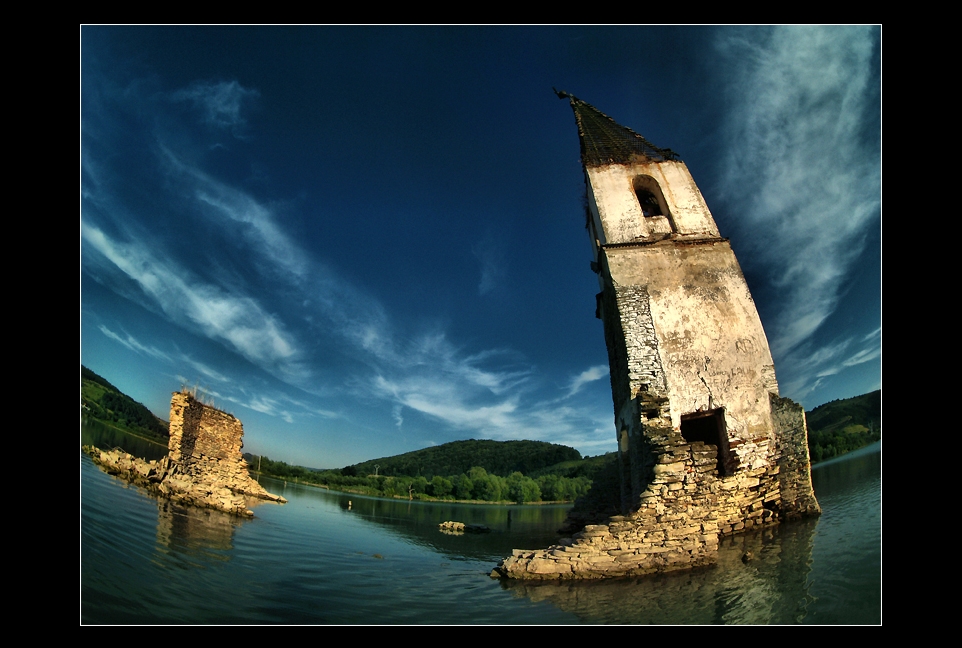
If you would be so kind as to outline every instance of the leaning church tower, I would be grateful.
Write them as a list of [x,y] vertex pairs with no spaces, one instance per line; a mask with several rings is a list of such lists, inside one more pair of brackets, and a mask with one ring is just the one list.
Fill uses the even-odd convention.
[[[707,496],[722,529],[734,531],[768,519],[818,512],[812,491],[804,414],[800,406],[780,397],[769,345],[746,282],[728,240],[722,237],[707,205],[686,166],[671,149],[661,149],[575,96],[557,93],[571,103],[578,131],[587,192],[587,226],[593,249],[592,269],[598,274],[597,316],[603,321],[609,359],[621,474],[623,511],[636,510],[642,498],[681,491]],[[711,462],[704,453],[715,453]]]
[[593,248],[592,268],[598,275],[597,315],[603,322],[609,359],[620,472],[621,512],[598,524],[590,524],[545,550],[516,550],[494,569],[493,576],[523,579],[604,578],[680,570],[714,563],[722,536],[820,511],[812,490],[804,411],[798,404],[780,397],[769,345],[744,278],[728,240],[722,237],[704,200],[684,163],[669,149],[659,148],[578,98],[559,92],[559,97],[569,99],[577,124],[587,192],[586,224]]

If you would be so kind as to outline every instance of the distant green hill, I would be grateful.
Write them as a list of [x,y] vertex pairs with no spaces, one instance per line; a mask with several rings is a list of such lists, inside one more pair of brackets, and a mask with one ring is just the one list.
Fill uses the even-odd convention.
[[162,443],[166,446],[169,436],[169,424],[158,418],[145,406],[129,397],[101,376],[81,365],[81,389],[82,409],[91,417]]
[[287,480],[317,485],[347,492],[379,496],[417,499],[527,503],[543,501],[572,501],[588,492],[592,478],[607,463],[615,463],[606,456],[582,459],[578,451],[569,447],[539,441],[508,441],[468,440],[454,442],[405,454],[368,461],[339,469],[315,471],[262,457],[244,455],[249,464],[264,474]]
[[363,462],[350,467],[359,475],[374,474],[377,465],[377,474],[389,476],[399,475],[422,476],[429,479],[436,475],[456,475],[467,472],[473,467],[481,467],[490,474],[507,476],[514,472],[530,475],[562,462],[581,461],[581,454],[576,450],[566,446],[538,441],[515,441],[466,440],[452,442],[399,455]]
[[851,398],[832,401],[815,408],[806,414],[810,454],[813,462],[825,460],[863,447],[881,438],[881,390]]

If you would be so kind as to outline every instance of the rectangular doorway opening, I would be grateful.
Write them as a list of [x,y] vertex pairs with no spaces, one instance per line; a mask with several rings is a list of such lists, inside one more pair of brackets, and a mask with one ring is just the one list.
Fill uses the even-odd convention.
[[732,457],[729,446],[723,408],[682,415],[681,420],[681,432],[686,442],[691,443],[701,442],[717,447],[717,471],[719,476],[729,476],[734,474],[737,464],[737,458]]

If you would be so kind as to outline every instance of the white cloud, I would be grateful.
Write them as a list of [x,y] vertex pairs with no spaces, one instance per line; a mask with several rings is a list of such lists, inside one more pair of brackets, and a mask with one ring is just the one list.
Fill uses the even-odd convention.
[[456,385],[466,393],[483,393],[497,395],[516,390],[530,377],[531,369],[522,363],[517,354],[507,350],[491,349],[468,355],[450,343],[445,334],[437,331],[423,333],[406,344],[400,344],[389,331],[385,320],[361,327],[357,339],[362,349],[373,354],[372,358],[381,373],[396,376],[404,376],[420,379],[436,378],[438,385]]
[[392,408],[392,416],[395,421],[396,427],[401,428],[404,420],[402,414],[403,408],[399,403]]
[[833,343],[816,346],[806,343],[798,346],[785,356],[783,366],[788,368],[787,377],[780,380],[782,393],[792,393],[793,398],[801,399],[823,384],[825,379],[838,374],[847,369],[876,359],[882,355],[878,336],[880,329],[876,330],[860,339],[846,338]]
[[177,361],[187,364],[203,375],[211,379],[225,384],[230,382],[228,377],[212,368],[208,365],[198,361],[188,356],[181,354]]
[[238,380],[227,380],[223,386],[224,390],[232,393],[217,393],[204,386],[200,386],[203,391],[220,400],[227,401],[248,409],[273,417],[279,418],[288,423],[295,423],[295,416],[302,418],[319,416],[326,419],[339,418],[338,414],[334,412],[318,409],[311,405],[300,400],[292,398],[283,392],[262,388],[253,390],[238,384]]
[[136,282],[150,306],[156,307],[174,322],[225,343],[250,361],[272,372],[279,372],[287,377],[303,377],[296,342],[276,317],[264,311],[254,298],[231,292],[224,288],[201,282],[183,269],[157,258],[140,244],[117,242],[94,225],[84,224],[82,228],[82,239],[126,276]]
[[157,359],[171,361],[170,356],[155,347],[142,344],[131,335],[124,333],[123,336],[112,331],[105,326],[101,324],[98,328],[105,336],[118,342],[127,348],[135,352],[153,357]]
[[723,56],[739,70],[727,82],[732,91],[733,104],[726,130],[728,156],[724,161],[723,181],[731,207],[738,210],[737,228],[752,248],[752,261],[763,264],[784,303],[769,332],[774,355],[781,357],[810,337],[836,308],[843,279],[864,246],[864,230],[880,216],[880,151],[865,139],[866,116],[877,111],[872,58],[878,31],[871,27],[786,27],[774,29],[764,42],[752,42],[725,31],[719,43]]
[[[530,390],[513,389],[499,395],[491,391],[482,383],[472,379],[471,372],[446,372],[433,367],[418,373],[399,371],[391,379],[380,373],[372,380],[371,394],[395,402],[395,413],[402,406],[456,429],[481,438],[508,439],[535,439],[581,447],[612,447],[614,438],[609,416],[585,404],[580,406],[560,405],[558,399],[539,401],[532,399]],[[581,375],[588,379],[596,372],[589,369]],[[602,375],[607,375],[607,368],[601,367]]]
[[205,214],[213,214],[219,219],[226,219],[234,225],[239,224],[248,226],[237,228],[247,243],[260,253],[264,260],[270,265],[302,278],[307,272],[307,262],[302,251],[276,223],[276,217],[272,210],[245,192],[216,180],[196,167],[189,164],[175,154],[168,148],[160,146],[170,175],[185,182],[185,186],[177,186],[174,190],[197,201],[198,212]]
[[252,410],[281,418],[288,423],[293,423],[293,417],[291,413],[281,407],[277,400],[261,394],[249,397],[243,401],[238,400],[237,402]]
[[575,394],[586,384],[608,376],[609,374],[609,367],[605,365],[596,365],[584,371],[580,374],[572,379],[567,396],[571,396]]
[[862,340],[864,342],[870,341],[874,341],[881,342],[881,327],[878,327],[873,331],[865,335]]
[[881,348],[874,346],[867,349],[863,349],[857,352],[844,361],[843,364],[845,367],[849,367],[868,362],[881,356]]

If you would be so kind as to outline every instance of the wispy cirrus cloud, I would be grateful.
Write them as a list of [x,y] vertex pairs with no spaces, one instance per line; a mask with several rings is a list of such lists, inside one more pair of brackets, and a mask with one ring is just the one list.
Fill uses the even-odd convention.
[[162,164],[171,180],[168,190],[179,194],[187,206],[200,215],[208,215],[214,219],[237,229],[249,246],[253,249],[268,263],[278,270],[287,272],[302,278],[307,270],[307,261],[303,252],[278,225],[276,216],[271,208],[244,191],[214,178],[195,165],[189,163],[162,144],[160,148]]
[[[187,354],[167,354],[182,373],[198,372],[193,381],[212,381],[211,397],[287,421],[313,417],[350,419],[354,415],[317,405],[334,394],[374,404],[399,430],[416,416],[436,422],[435,434],[464,434],[501,439],[532,438],[582,445],[610,446],[610,416],[560,402],[607,373],[607,368],[590,368],[561,389],[536,380],[537,370],[520,353],[506,348],[466,348],[453,342],[442,328],[403,326],[369,290],[348,280],[312,254],[284,227],[283,210],[241,184],[218,178],[208,150],[196,151],[190,136],[178,131],[177,116],[166,116],[138,152],[146,186],[126,193],[114,179],[124,177],[118,158],[105,156],[85,161],[84,212],[82,226],[84,266],[121,296],[134,300],[178,326],[218,343],[283,381],[321,398],[309,405],[295,403],[276,391],[253,388],[249,379],[225,373]],[[196,84],[173,95],[203,110],[209,125],[227,128],[243,127],[244,103],[254,96],[231,84],[221,87]],[[505,279],[504,252],[488,237],[473,250],[482,267],[478,293],[489,294]],[[169,110],[171,105],[144,97],[136,111]],[[149,348],[119,335],[115,339],[144,354]],[[325,372],[333,378],[326,383],[317,376]]]
[[227,384],[231,381],[227,376],[211,367],[206,363],[201,362],[185,354],[180,354],[176,359],[176,363],[185,364],[193,368],[201,375],[222,384]]
[[480,264],[481,275],[478,290],[480,295],[488,294],[496,288],[505,278],[507,274],[507,269],[504,250],[491,236],[487,235],[477,242],[471,249]]
[[[455,355],[438,365],[427,365],[422,371],[398,370],[388,377],[381,372],[372,379],[371,394],[393,402],[396,420],[400,421],[400,407],[416,412],[456,430],[483,438],[506,439],[529,438],[586,447],[610,447],[611,429],[610,416],[604,407],[596,410],[593,406],[560,404],[574,394],[569,387],[564,395],[543,400],[536,397],[537,386],[527,384],[533,379],[527,372],[478,370],[469,366],[473,359]],[[581,380],[580,385],[599,379],[594,374],[607,375],[607,368],[599,366],[585,371],[571,382]]]
[[400,404],[461,430],[468,430],[490,435],[501,436],[508,431],[517,432],[517,420],[513,415],[518,408],[518,396],[485,403],[469,402],[469,396],[460,392],[456,385],[449,382],[435,380],[431,377],[407,377],[392,381],[378,376],[374,386],[385,393],[393,394]]
[[774,355],[783,356],[809,338],[837,308],[843,279],[864,247],[865,230],[880,218],[880,155],[875,118],[878,110],[877,71],[873,69],[873,50],[877,46],[878,30],[873,27],[774,27],[765,39],[756,39],[758,32],[721,31],[717,48],[735,72],[725,79],[731,95],[731,108],[725,133],[728,156],[723,159],[722,180],[730,206],[739,212],[738,226],[757,264],[763,265],[783,303],[769,333]]
[[141,290],[147,306],[158,309],[175,322],[226,344],[252,362],[290,377],[303,375],[303,369],[298,362],[300,355],[294,338],[277,318],[265,311],[254,298],[248,295],[233,293],[223,287],[200,281],[172,262],[160,259],[139,243],[116,241],[96,226],[85,223],[82,228],[82,240],[118,271],[134,282]]
[[878,328],[860,339],[845,338],[832,344],[817,346],[809,344],[800,345],[786,356],[785,363],[791,370],[782,386],[782,391],[793,394],[798,398],[802,398],[822,385],[826,378],[834,376],[851,367],[875,360],[881,356],[881,329]]
[[[177,352],[169,353],[163,351],[154,346],[144,344],[128,333],[124,332],[117,334],[102,323],[98,328],[106,336],[138,354],[145,355],[179,366],[186,365],[194,368],[197,373],[215,381],[225,383],[229,381],[228,377],[208,365],[197,360],[185,354]],[[186,378],[181,380],[185,385],[189,382]]]
[[400,428],[402,427],[404,421],[403,416],[403,409],[402,405],[398,404],[392,408],[392,417],[394,420],[397,427]]
[[577,393],[584,385],[608,376],[609,374],[609,367],[605,365],[596,365],[584,371],[580,374],[572,379],[567,396],[571,396]]
[[294,419],[292,413],[281,406],[277,399],[271,398],[262,394],[257,394],[244,399],[238,399],[235,401],[250,409],[273,416],[277,416],[288,423],[293,423]]
[[207,124],[217,128],[229,129],[236,135],[241,127],[246,126],[247,121],[243,114],[246,107],[261,95],[256,89],[244,88],[238,81],[209,82],[198,81],[185,88],[171,93],[171,99],[176,102],[187,102],[200,111],[202,119]]
[[380,343],[379,367],[383,372],[418,377],[430,376],[436,378],[438,384],[459,390],[466,394],[475,393],[496,396],[517,392],[530,378],[532,370],[524,361],[520,354],[504,349],[491,349],[473,353],[465,353],[450,342],[444,333],[434,331],[420,335],[408,344],[400,345],[393,340]]
[[[197,373],[209,379],[222,383],[230,382],[228,377],[208,365],[180,352],[167,353],[152,345],[143,344],[133,336],[125,332],[117,333],[102,324],[97,327],[106,337],[115,341],[136,353],[158,359],[177,366],[187,365],[195,369]],[[185,385],[191,382],[187,379],[178,375],[178,379]]]
[[171,361],[171,357],[166,353],[151,345],[147,345],[143,344],[134,337],[124,332],[119,335],[102,324],[97,328],[107,337],[119,343],[125,347],[137,353],[166,361]]

